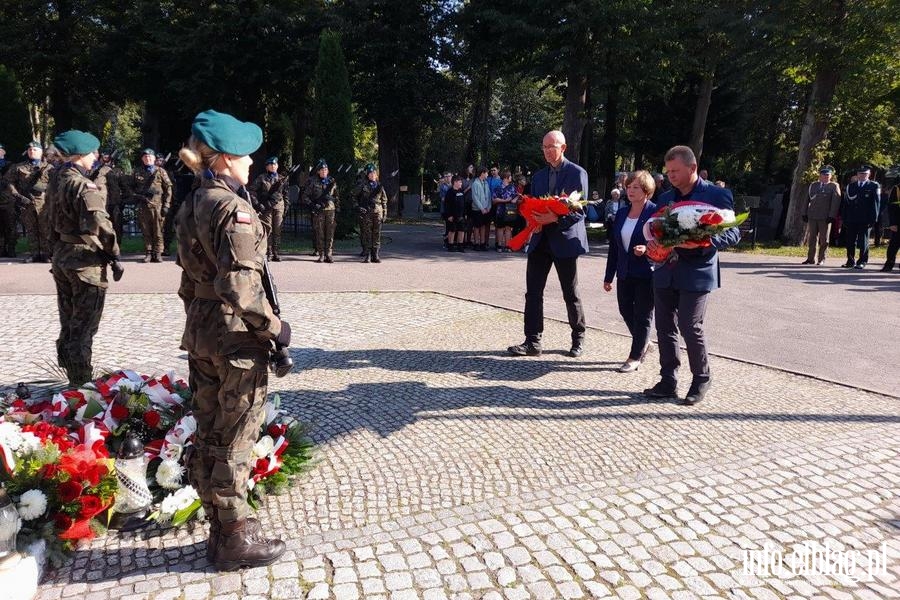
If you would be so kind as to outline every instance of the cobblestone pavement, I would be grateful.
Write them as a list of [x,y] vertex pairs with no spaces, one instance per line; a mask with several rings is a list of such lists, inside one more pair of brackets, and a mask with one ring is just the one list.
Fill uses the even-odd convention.
[[[513,359],[500,352],[521,331],[521,314],[434,294],[396,293],[285,294],[283,301],[295,331],[297,372],[271,383],[289,412],[311,423],[319,446],[319,463],[285,495],[269,498],[259,515],[266,529],[288,541],[289,553],[272,567],[216,575],[203,558],[204,523],[176,530],[152,530],[130,537],[107,536],[77,551],[71,564],[52,573],[42,586],[40,598],[340,598],[782,598],[900,598],[900,400],[736,361],[713,357],[714,388],[709,399],[695,408],[645,400],[640,392],[655,381],[655,352],[639,372],[626,375],[614,371],[628,352],[626,338],[591,330],[582,359],[567,359],[568,327],[548,321],[542,358]],[[175,295],[110,295],[95,347],[96,366],[130,366],[150,373],[172,367],[184,375],[187,366],[178,346],[184,311]],[[54,298],[46,296],[0,297],[4,315],[25,304],[31,310],[14,323],[0,351],[0,383],[46,376],[46,367],[29,362],[35,356],[51,358],[56,327]],[[831,561],[854,550],[885,564],[863,562],[854,572],[823,575],[805,568],[800,550],[812,542],[828,545]],[[779,549],[784,554],[784,569],[745,574],[749,552]]]

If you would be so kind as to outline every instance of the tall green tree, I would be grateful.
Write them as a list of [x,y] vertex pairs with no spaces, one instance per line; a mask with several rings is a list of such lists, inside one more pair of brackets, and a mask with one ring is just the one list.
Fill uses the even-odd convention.
[[0,144],[4,145],[7,151],[7,160],[15,161],[18,152],[22,151],[32,138],[32,132],[29,123],[29,115],[27,107],[24,101],[21,87],[11,71],[4,66],[0,64],[0,104],[3,108],[4,116],[0,121]]
[[354,162],[353,116],[350,83],[341,43],[341,34],[331,30],[321,32],[318,61],[315,68],[314,87],[313,136],[313,155],[316,160],[323,158],[329,163],[331,176],[335,178],[343,199],[338,217],[337,237],[346,237],[355,228],[355,212],[351,206],[350,193],[355,181],[356,169],[350,169]]

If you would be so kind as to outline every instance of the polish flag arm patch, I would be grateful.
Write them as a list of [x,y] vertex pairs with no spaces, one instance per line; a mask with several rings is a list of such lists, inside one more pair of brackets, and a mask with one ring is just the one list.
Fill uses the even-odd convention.
[[235,214],[235,222],[241,224],[252,224],[252,217],[250,213],[241,211],[237,211]]

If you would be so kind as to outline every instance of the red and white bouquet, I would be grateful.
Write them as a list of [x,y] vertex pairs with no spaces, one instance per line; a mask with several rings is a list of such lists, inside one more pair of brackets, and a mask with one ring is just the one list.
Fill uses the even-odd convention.
[[518,206],[520,215],[526,220],[526,227],[509,241],[508,246],[514,251],[519,251],[527,244],[534,233],[542,227],[534,218],[534,214],[540,212],[550,212],[559,216],[564,216],[574,212],[582,211],[587,202],[582,200],[582,192],[575,191],[568,195],[536,197],[523,195]]
[[644,225],[643,231],[646,241],[655,240],[660,246],[653,250],[648,248],[647,257],[654,262],[665,262],[671,255],[675,247],[690,248],[711,247],[712,237],[728,229],[739,226],[747,218],[749,213],[736,214],[731,210],[718,208],[706,203],[691,201],[683,201],[666,206],[657,211]]

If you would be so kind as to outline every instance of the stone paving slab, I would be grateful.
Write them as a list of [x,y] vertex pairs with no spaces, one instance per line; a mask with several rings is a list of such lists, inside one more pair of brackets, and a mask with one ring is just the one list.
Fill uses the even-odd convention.
[[[296,334],[295,373],[271,383],[290,413],[313,423],[320,459],[314,470],[295,484],[289,494],[268,499],[259,516],[267,529],[289,541],[290,553],[273,567],[222,575],[212,573],[203,557],[204,525],[96,540],[42,585],[41,597],[133,598],[494,598],[895,597],[900,575],[900,418],[896,399],[714,356],[713,396],[694,408],[644,400],[639,391],[655,382],[654,353],[635,375],[614,372],[628,351],[625,337],[590,330],[584,358],[564,358],[569,336],[565,325],[548,321],[544,357],[524,359],[507,358],[500,350],[520,337],[522,315],[436,294],[285,294],[284,303]],[[110,295],[95,349],[96,365],[137,367],[151,373],[170,366],[185,374],[184,354],[177,349],[184,317],[180,301],[173,295]],[[886,543],[888,566],[871,581],[853,582],[842,576],[742,576],[743,551],[761,549],[766,541],[787,548],[813,539],[871,551]],[[44,374],[31,357],[51,357],[56,328],[53,297],[0,297],[0,310],[9,311],[25,302],[32,309],[13,325],[0,354],[0,383]]]

